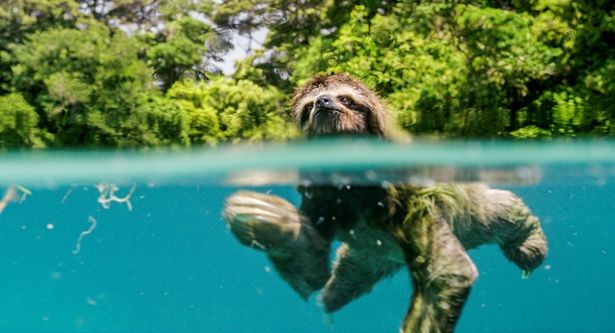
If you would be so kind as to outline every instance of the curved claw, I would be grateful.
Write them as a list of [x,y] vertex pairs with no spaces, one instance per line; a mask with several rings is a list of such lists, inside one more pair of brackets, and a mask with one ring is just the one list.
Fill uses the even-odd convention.
[[266,251],[270,249],[284,244],[296,237],[300,229],[300,222],[292,217],[297,215],[288,212],[296,210],[291,204],[280,198],[268,195],[253,192],[241,191],[228,198],[225,204],[223,215],[233,233],[242,244]]

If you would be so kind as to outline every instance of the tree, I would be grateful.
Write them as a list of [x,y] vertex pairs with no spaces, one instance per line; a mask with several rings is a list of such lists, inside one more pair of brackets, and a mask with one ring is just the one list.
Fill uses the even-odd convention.
[[192,81],[186,81],[178,83],[169,90],[168,97],[181,102],[189,120],[189,135],[192,142],[197,143],[238,142],[244,140],[252,141],[259,140],[283,140],[295,137],[297,133],[290,119],[290,113],[285,111],[286,97],[274,87],[262,88],[250,81],[244,80],[234,80],[226,78],[217,78],[206,84],[196,84]]
[[40,132],[37,127],[38,123],[38,117],[33,107],[27,103],[25,99],[19,94],[10,94],[8,95],[0,96],[0,148],[5,147],[28,147],[41,148],[45,145]]

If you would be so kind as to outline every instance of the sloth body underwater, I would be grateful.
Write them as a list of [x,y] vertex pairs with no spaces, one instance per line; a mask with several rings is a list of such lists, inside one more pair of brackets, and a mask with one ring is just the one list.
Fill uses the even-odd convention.
[[[452,332],[478,274],[475,266],[466,251],[482,244],[497,243],[506,257],[527,273],[539,267],[547,253],[547,242],[538,220],[519,197],[508,191],[497,190],[480,183],[454,184],[449,183],[423,187],[410,185],[351,185],[347,186],[319,185],[298,186],[303,201],[298,208],[278,196],[246,191],[237,192],[227,199],[223,214],[232,232],[241,243],[265,252],[282,278],[304,299],[321,289],[320,300],[326,312],[336,311],[351,301],[370,291],[375,283],[405,267],[409,268],[414,288],[410,306],[401,328],[404,333],[416,332],[421,333]],[[327,136],[372,136],[389,139],[392,135],[384,107],[377,96],[359,81],[345,73],[314,77],[296,91],[292,101],[294,119],[308,138]],[[341,242],[332,266],[328,260],[334,238]]]

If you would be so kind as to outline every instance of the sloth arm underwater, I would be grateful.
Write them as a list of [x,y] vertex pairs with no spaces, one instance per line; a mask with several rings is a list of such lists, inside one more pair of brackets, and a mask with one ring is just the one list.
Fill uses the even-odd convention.
[[[410,305],[400,331],[427,333],[452,332],[479,272],[466,251],[486,243],[498,244],[506,257],[528,274],[542,263],[547,253],[546,239],[539,222],[519,197],[508,191],[493,189],[481,183],[465,184],[444,183],[431,186],[393,185],[304,185],[297,187],[303,202],[297,207],[277,196],[242,190],[227,198],[223,215],[232,232],[241,243],[265,252],[282,278],[304,299],[321,289],[320,300],[328,314],[339,309],[351,301],[370,291],[374,284],[404,267],[409,268],[414,288]],[[314,76],[296,91],[292,101],[294,119],[306,137],[377,137],[387,140],[392,139],[394,126],[390,124],[384,107],[377,96],[361,82],[347,74]],[[333,239],[341,242],[332,265],[328,261]]]

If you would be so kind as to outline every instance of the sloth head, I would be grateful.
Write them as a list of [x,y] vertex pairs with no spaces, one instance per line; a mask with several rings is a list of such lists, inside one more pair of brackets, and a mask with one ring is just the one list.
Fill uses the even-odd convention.
[[293,117],[300,128],[308,137],[329,136],[349,136],[356,135],[367,136],[386,137],[386,112],[378,97],[361,82],[346,73],[329,75],[319,75],[312,78],[296,91],[292,100]]

